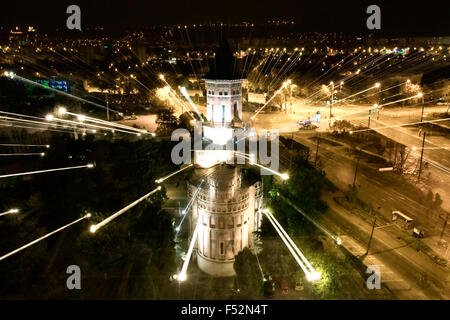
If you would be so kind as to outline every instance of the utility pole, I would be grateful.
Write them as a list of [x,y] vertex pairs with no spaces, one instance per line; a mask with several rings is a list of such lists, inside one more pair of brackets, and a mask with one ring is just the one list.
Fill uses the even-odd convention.
[[332,87],[331,94],[330,111],[329,127],[331,128],[331,124],[332,110],[333,103],[334,97],[334,82],[330,82],[330,83]]
[[292,164],[292,160],[293,156],[292,153],[294,138],[294,130],[292,133],[290,153],[290,164],[289,169],[291,172]]
[[423,122],[424,110],[424,97],[422,97],[422,107],[421,114],[421,118],[420,122]]
[[355,187],[356,180],[357,176],[357,172],[359,164],[359,158],[358,156],[355,168],[354,178],[353,183],[353,187]]
[[446,227],[448,219],[449,212],[448,214],[447,212],[446,216],[443,226],[440,237],[440,241],[442,241]]
[[109,121],[109,104],[108,97],[108,93],[107,91],[106,98],[106,105],[107,117],[107,121]]
[[285,97],[284,102],[284,110],[286,114],[287,112],[287,96],[285,91],[284,94],[284,99]]
[[314,167],[316,167],[318,159],[318,155],[319,147],[320,139],[318,135],[317,135],[316,139],[317,137],[316,151],[315,158]]
[[444,258],[446,258],[448,262],[450,259],[450,254],[449,256],[448,252],[449,254],[450,244],[447,244],[447,247],[446,252],[444,256]]
[[367,247],[367,249],[365,254],[366,256],[369,252],[370,247],[373,236],[374,231],[376,223],[376,213],[374,216],[373,225],[372,223],[372,228],[369,240]]
[[292,86],[294,85],[290,85],[289,88],[289,106],[290,104],[289,112],[292,113]]
[[423,137],[421,153],[419,169],[418,178],[418,182],[420,179],[420,178],[422,170],[422,165],[424,149],[426,136],[426,131],[423,131]]

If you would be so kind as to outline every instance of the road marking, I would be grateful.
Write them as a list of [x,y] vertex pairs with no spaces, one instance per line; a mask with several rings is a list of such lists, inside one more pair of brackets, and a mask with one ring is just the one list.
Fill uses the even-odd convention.
[[391,224],[386,224],[381,226],[375,227],[375,229],[379,229],[387,227],[394,225],[394,223],[389,223]]

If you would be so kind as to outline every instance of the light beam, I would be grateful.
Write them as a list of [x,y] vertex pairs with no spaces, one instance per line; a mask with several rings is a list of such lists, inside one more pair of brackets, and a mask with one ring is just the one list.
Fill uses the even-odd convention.
[[1,261],[12,255],[13,255],[25,249],[30,246],[31,246],[44,239],[50,236],[67,228],[72,225],[77,223],[91,216],[91,214],[86,214],[86,215],[68,224],[41,237],[17,249],[7,254],[0,257],[0,261]]
[[77,166],[60,168],[50,169],[44,170],[34,171],[19,173],[3,175],[0,175],[0,178],[6,178],[10,177],[27,175],[43,173],[49,172],[53,172],[60,171],[76,169],[87,168],[91,168],[95,165],[91,164],[86,164],[88,165]]
[[197,239],[199,228],[200,222],[198,219],[197,225],[194,231],[184,262],[182,268],[181,272],[179,273],[177,277],[179,281],[185,281],[187,277],[187,274],[186,274],[195,243]]
[[173,176],[183,171],[192,166],[194,165],[192,164],[190,164],[186,166],[185,167],[178,170],[172,173],[165,177],[155,180],[155,182],[159,184]]
[[99,229],[119,216],[133,207],[161,189],[161,185],[155,189],[138,199],[133,202],[102,221],[100,223],[93,225],[90,226],[90,231],[91,233],[95,233]]

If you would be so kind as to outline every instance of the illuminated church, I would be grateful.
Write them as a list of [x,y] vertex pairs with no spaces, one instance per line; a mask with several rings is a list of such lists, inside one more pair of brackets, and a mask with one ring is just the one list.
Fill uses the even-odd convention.
[[[200,161],[196,163],[196,167],[188,182],[188,198],[192,197],[200,184],[201,185],[191,209],[190,220],[190,234],[193,234],[195,227],[199,224],[198,236],[196,246],[198,268],[207,274],[218,277],[233,276],[235,272],[233,266],[236,254],[247,247],[254,248],[253,233],[260,228],[262,219],[262,202],[263,198],[262,183],[259,178],[252,178],[242,170],[244,165],[224,163],[230,156],[234,157],[234,153],[203,153],[199,152]],[[242,85],[241,72],[235,70],[235,59],[226,40],[222,39],[216,52],[214,61],[210,66],[209,72],[204,78],[207,97],[207,120],[203,125],[203,139],[205,144],[212,144],[224,147],[233,137],[233,133],[243,131],[242,112]],[[225,154],[225,157],[215,155]]]

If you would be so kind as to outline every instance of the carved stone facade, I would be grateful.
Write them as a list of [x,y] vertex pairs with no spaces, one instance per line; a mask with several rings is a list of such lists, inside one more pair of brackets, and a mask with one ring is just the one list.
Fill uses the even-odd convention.
[[207,97],[207,119],[212,125],[221,127],[230,125],[233,119],[242,119],[242,80],[238,80],[205,80]]
[[253,248],[253,232],[259,230],[262,218],[262,181],[246,181],[240,168],[222,164],[209,169],[197,169],[188,185],[189,195],[193,195],[201,179],[205,179],[192,207],[191,226],[192,233],[195,227],[199,223],[197,246],[197,259],[200,269],[213,276],[234,276],[233,266],[235,255],[246,247]]

